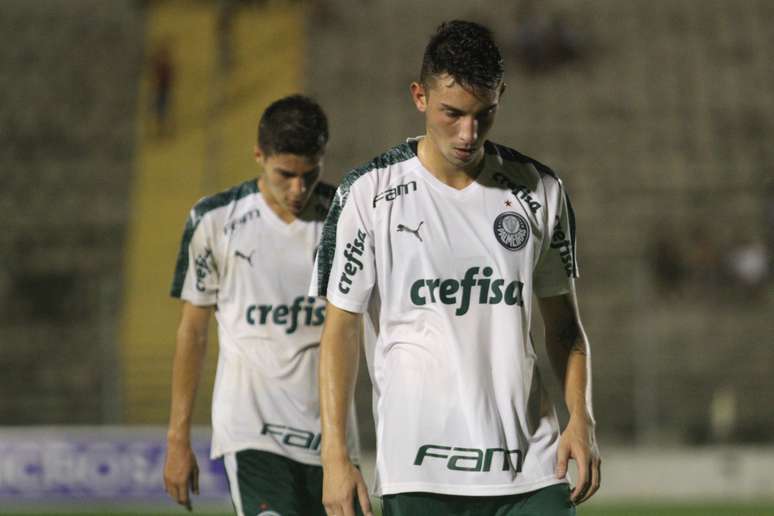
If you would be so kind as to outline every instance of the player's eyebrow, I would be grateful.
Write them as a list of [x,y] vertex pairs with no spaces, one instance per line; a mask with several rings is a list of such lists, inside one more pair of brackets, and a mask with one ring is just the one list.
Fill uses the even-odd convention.
[[[456,107],[449,105],[445,103],[441,102],[440,104],[444,109],[452,111],[452,112],[464,114],[464,110],[462,110]],[[483,108],[474,114],[477,115],[491,110],[499,104],[495,102]]]
[[292,175],[296,176],[305,175],[309,173],[313,173],[319,171],[320,168],[319,165],[314,167],[300,172],[287,170],[279,167],[275,168],[276,171],[282,174],[287,175]]

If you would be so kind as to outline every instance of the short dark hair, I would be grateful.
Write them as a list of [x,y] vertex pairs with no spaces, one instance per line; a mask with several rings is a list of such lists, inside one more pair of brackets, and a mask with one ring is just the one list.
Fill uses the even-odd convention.
[[298,94],[287,96],[275,101],[267,107],[260,119],[257,133],[258,145],[262,153],[268,156],[278,154],[292,154],[308,157],[317,156],[323,152],[329,137],[327,117],[319,104],[309,97]]
[[470,21],[454,20],[441,24],[426,46],[420,74],[420,83],[427,87],[432,77],[446,73],[463,87],[475,89],[496,89],[503,79],[504,71],[503,59],[490,30],[482,25]]

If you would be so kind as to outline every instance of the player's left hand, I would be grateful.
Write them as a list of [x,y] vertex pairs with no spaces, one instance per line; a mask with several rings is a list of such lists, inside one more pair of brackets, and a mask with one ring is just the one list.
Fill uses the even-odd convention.
[[189,443],[183,444],[169,440],[164,468],[164,481],[165,491],[179,504],[185,507],[189,512],[193,510],[190,493],[199,495],[199,483],[198,479],[199,471],[195,455]]
[[564,478],[567,474],[569,459],[573,459],[576,463],[578,470],[577,484],[571,494],[571,500],[575,505],[585,502],[599,489],[601,480],[601,459],[595,436],[595,426],[593,421],[583,416],[572,416],[560,438],[557,461],[556,474],[558,478]]

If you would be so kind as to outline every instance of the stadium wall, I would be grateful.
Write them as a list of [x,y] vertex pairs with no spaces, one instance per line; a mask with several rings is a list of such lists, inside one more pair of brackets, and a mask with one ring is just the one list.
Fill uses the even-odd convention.
[[0,92],[0,207],[3,217],[0,245],[0,424],[90,424],[120,420],[117,331],[121,296],[124,240],[130,209],[127,193],[132,173],[137,90],[135,86],[142,62],[143,17],[133,1],[67,0],[5,0],[0,3],[0,30],[5,44],[0,45]]

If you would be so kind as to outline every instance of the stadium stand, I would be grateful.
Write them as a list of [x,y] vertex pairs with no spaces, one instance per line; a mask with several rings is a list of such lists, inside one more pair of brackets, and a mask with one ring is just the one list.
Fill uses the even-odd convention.
[[0,359],[3,379],[0,400],[0,423],[9,424],[118,422],[116,323],[119,311],[124,236],[129,214],[128,186],[131,178],[137,90],[131,87],[140,71],[143,18],[130,2],[64,1],[31,2],[10,0],[0,4],[0,30],[7,44],[0,46],[0,89],[3,99],[0,113],[0,202],[4,219],[0,239]]
[[[123,422],[134,424],[165,424],[168,414],[172,357],[180,305],[169,298],[171,278],[186,217],[197,200],[255,176],[258,171],[253,156],[258,116],[273,99],[299,90],[303,40],[301,12],[297,5],[269,5],[176,1],[152,3],[147,10],[146,40],[147,56],[161,43],[170,45],[176,70],[172,112],[172,132],[168,135],[157,135],[146,106],[151,102],[151,67],[145,68],[139,114],[143,131],[138,140],[132,207],[134,214],[127,235],[125,281],[121,330],[121,364],[123,375]],[[195,410],[196,423],[207,425],[218,346],[213,334]]]
[[[766,85],[774,81],[773,33],[767,29],[774,17],[774,4],[761,0],[747,2],[684,0],[677,2],[595,0],[498,3],[449,0],[442,8],[414,2],[363,2],[354,10],[343,0],[321,3],[308,16],[309,44],[305,87],[327,106],[334,122],[328,169],[345,171],[386,146],[423,131],[408,95],[407,84],[417,76],[425,37],[444,19],[467,16],[492,26],[504,47],[511,49],[506,64],[508,86],[493,137],[557,168],[568,187],[578,214],[581,307],[593,348],[595,396],[600,433],[607,442],[696,444],[711,442],[770,442],[774,413],[770,409],[774,384],[766,366],[774,362],[769,315],[774,307],[771,288],[772,230],[772,157],[769,141],[774,131],[774,105]],[[525,66],[519,38],[527,13],[534,19],[559,20],[575,46],[571,58],[536,68]],[[682,271],[662,292],[658,289],[660,259],[652,252],[659,244],[666,247],[670,270]],[[740,282],[733,263],[748,279]]]

